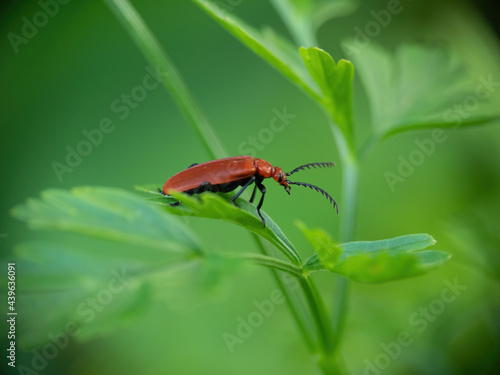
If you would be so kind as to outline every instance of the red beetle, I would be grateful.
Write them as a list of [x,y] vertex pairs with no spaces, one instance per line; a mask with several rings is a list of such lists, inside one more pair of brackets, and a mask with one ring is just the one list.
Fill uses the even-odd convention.
[[[265,221],[260,212],[266,191],[262,183],[263,179],[272,177],[276,182],[283,186],[286,192],[290,194],[291,185],[306,186],[319,192],[329,199],[338,212],[338,207],[335,201],[328,193],[316,186],[301,182],[290,182],[287,177],[300,170],[313,167],[331,167],[336,165],[332,162],[321,162],[306,164],[298,167],[288,173],[284,173],[280,167],[275,167],[270,163],[262,159],[257,159],[250,156],[237,156],[210,161],[200,164],[193,164],[187,169],[176,174],[166,181],[163,187],[163,193],[168,196],[172,192],[183,192],[189,195],[201,193],[206,191],[217,192],[230,192],[242,185],[241,190],[233,196],[232,201],[236,206],[235,201],[249,185],[255,182],[255,186],[249,202],[253,203],[257,187],[262,194],[261,198],[257,207],[257,212],[264,226]],[[181,203],[177,201],[174,205]]]

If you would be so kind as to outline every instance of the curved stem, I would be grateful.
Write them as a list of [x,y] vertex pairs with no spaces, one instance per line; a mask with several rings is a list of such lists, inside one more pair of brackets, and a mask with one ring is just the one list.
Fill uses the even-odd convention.
[[222,145],[207,119],[204,115],[187,88],[175,66],[142,18],[128,0],[104,0],[124,27],[136,45],[143,54],[152,68],[156,69],[156,74],[175,101],[180,110],[196,133],[210,155],[215,159],[225,157],[226,153]]

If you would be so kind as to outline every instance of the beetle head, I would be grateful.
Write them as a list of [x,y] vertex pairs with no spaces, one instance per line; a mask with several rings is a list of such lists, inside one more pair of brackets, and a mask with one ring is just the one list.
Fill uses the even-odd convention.
[[282,186],[283,186],[285,190],[289,195],[290,193],[290,187],[289,182],[287,178],[287,176],[280,167],[274,167],[273,175],[272,176],[274,180]]

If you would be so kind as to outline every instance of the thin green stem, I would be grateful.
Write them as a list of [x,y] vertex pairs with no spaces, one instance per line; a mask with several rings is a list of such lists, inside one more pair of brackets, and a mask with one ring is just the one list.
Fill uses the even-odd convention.
[[342,367],[337,360],[335,353],[336,348],[334,335],[330,325],[327,310],[321,297],[317,290],[313,281],[309,276],[299,280],[299,281],[305,295],[307,304],[308,304],[312,318],[315,324],[318,338],[320,351],[318,360],[318,364],[324,375],[335,375],[344,373]]
[[[316,345],[309,331],[306,327],[305,318],[300,314],[296,305],[296,302],[292,299],[290,294],[284,284],[282,280],[275,269],[271,269],[271,272],[278,286],[282,292],[285,297],[287,304],[298,327],[311,353],[316,353],[317,351]],[[258,235],[252,233],[258,247],[263,256],[267,256],[267,252],[261,241],[257,236]],[[303,278],[301,277],[299,280]]]
[[155,69],[155,73],[169,93],[171,94],[177,105],[191,126],[198,135],[208,153],[215,159],[225,157],[226,153],[223,146],[216,135],[211,126],[192,96],[183,81],[175,66],[142,18],[128,0],[104,0],[113,12],[147,60],[151,67]]
[[331,331],[326,318],[325,309],[324,305],[319,300],[319,296],[311,278],[305,278],[300,281],[301,285],[306,297],[313,319],[316,323],[317,333],[322,349],[325,354],[330,354],[332,341],[331,336]]
[[244,253],[233,253],[225,255],[234,259],[239,259],[251,261],[255,264],[272,268],[278,270],[286,272],[298,278],[303,278],[304,276],[301,268],[289,262],[262,254]]
[[[353,150],[349,147],[343,134],[335,124],[331,123],[331,128],[338,146],[342,160],[342,171],[343,175],[342,182],[342,200],[339,242],[343,243],[351,241],[355,239],[359,172],[357,156]],[[335,346],[337,346],[342,336],[345,323],[345,318],[347,310],[347,304],[349,292],[349,281],[345,278],[341,276],[337,276],[334,293],[334,302],[332,314],[332,326],[336,338]]]

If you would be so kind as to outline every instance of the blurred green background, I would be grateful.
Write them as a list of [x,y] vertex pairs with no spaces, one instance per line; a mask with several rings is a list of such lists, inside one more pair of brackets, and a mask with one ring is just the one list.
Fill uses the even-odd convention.
[[[161,186],[168,177],[193,163],[207,161],[209,157],[162,86],[156,85],[122,120],[112,104],[141,85],[148,74],[148,64],[103,2],[69,2],[15,52],[7,34],[20,34],[24,17],[30,18],[42,8],[36,1],[20,1],[3,5],[0,48],[0,112],[1,120],[0,153],[0,214],[1,251],[8,260],[15,244],[29,237],[24,224],[9,217],[9,209],[46,189],[90,185],[108,186],[133,190],[133,185],[151,183]],[[405,157],[415,148],[414,140],[430,137],[430,131],[394,137],[375,150],[362,166],[358,239],[375,240],[410,233],[430,233],[438,241],[437,248],[454,253],[454,258],[444,266],[424,277],[374,286],[353,283],[346,330],[341,352],[351,373],[360,374],[404,330],[414,339],[383,372],[387,374],[492,374],[500,372],[500,319],[499,224],[500,129],[497,124],[448,132],[448,139],[392,193],[383,172],[397,170],[399,154]],[[317,372],[284,303],[231,354],[221,335],[236,331],[238,317],[247,317],[254,309],[253,300],[264,301],[276,287],[268,270],[254,267],[232,275],[229,294],[191,309],[180,309],[161,303],[152,306],[141,320],[89,342],[71,342],[40,374],[235,374],[308,374]],[[287,170],[307,162],[339,160],[324,115],[311,100],[188,1],[143,1],[134,3],[179,70],[231,155],[238,155],[250,137],[258,137],[279,110],[295,115],[284,130],[263,143],[257,155]],[[427,41],[443,43],[451,47],[467,65],[471,77],[490,76],[500,82],[500,54],[498,14],[492,11],[488,2],[441,1],[403,1],[404,9],[371,41],[391,49],[406,41]],[[337,234],[338,220],[323,199],[305,189],[295,189],[290,198],[276,185],[268,183],[265,209],[305,257],[313,252],[294,225],[295,218]],[[336,59],[347,57],[339,44],[373,19],[371,12],[386,8],[387,1],[363,1],[351,14],[328,21],[319,31],[319,43]],[[210,251],[256,251],[245,231],[225,223],[193,218],[188,222]],[[103,118],[110,118],[116,128],[74,168],[59,179],[53,169],[53,162],[65,163],[67,147],[75,148],[84,137],[82,131],[96,129]],[[255,27],[268,25],[287,36],[286,29],[268,1],[219,1]],[[427,318],[428,326],[419,333],[410,318],[440,297],[447,280],[468,287],[440,313]],[[308,181],[324,188],[341,204],[339,170],[305,172]],[[355,77],[355,117],[360,139],[370,120],[369,107],[359,77]],[[324,293],[331,293],[331,278],[321,274],[317,279]],[[18,348],[18,364],[29,364],[33,355]],[[22,269],[18,269],[18,283],[22,283]],[[9,369],[3,359],[1,369]]]

